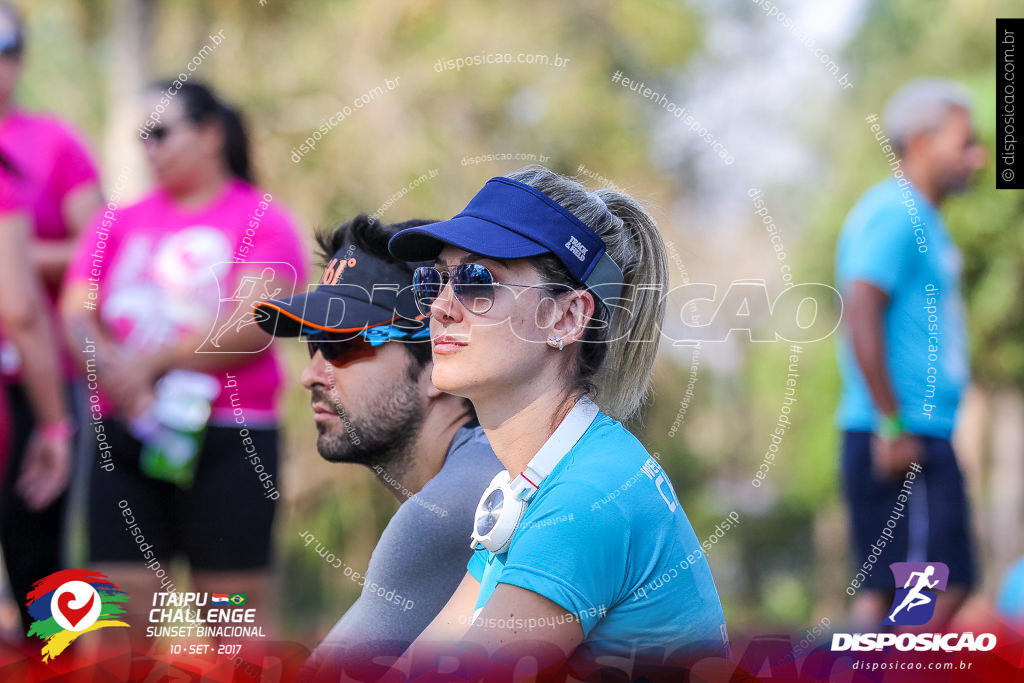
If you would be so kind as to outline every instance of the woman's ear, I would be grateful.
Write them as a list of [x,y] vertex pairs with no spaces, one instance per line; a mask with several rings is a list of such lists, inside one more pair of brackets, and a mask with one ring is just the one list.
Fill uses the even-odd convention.
[[580,340],[584,334],[590,321],[594,315],[595,307],[593,296],[590,292],[583,290],[572,290],[561,303],[561,315],[556,319],[552,328],[552,334],[561,338],[565,346]]
[[223,127],[216,119],[211,119],[200,124],[197,129],[199,134],[200,141],[199,143],[207,154],[220,158],[226,158],[224,147],[226,144],[226,138]]

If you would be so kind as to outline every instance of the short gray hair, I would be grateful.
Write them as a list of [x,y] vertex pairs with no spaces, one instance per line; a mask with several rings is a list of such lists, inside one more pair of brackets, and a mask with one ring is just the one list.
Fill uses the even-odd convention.
[[970,91],[963,85],[951,80],[939,78],[920,78],[907,83],[894,93],[886,103],[883,114],[883,126],[890,140],[899,152],[903,152],[910,137],[915,134],[935,130],[943,124],[952,108],[961,108],[970,113]]

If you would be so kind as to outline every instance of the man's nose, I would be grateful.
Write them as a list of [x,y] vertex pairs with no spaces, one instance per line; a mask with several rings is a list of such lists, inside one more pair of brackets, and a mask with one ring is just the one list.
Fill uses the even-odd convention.
[[328,365],[324,360],[319,349],[310,359],[300,375],[300,381],[303,387],[311,391],[314,385],[326,385],[327,381],[326,374]]

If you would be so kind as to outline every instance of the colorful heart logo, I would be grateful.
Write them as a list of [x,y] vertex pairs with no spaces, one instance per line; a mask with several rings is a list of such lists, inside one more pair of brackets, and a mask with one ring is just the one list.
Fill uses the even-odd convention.
[[69,604],[77,597],[69,591],[59,595],[57,602],[59,611],[70,624],[75,627],[88,615],[96,598],[95,593],[90,594],[88,600],[84,606],[78,608],[74,608]]

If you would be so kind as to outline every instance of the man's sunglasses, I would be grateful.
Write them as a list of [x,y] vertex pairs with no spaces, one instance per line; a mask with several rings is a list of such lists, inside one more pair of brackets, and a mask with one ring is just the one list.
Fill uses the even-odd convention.
[[352,363],[371,358],[376,354],[377,346],[360,336],[353,337],[345,334],[318,331],[305,336],[308,351],[311,360],[319,350],[324,359],[335,367],[342,368]]
[[452,266],[447,268],[423,267],[415,269],[413,277],[413,291],[417,307],[422,315],[427,316],[431,315],[431,306],[438,297],[446,284],[451,284],[455,298],[468,310],[477,315],[486,313],[493,307],[497,287],[543,288],[552,289],[549,285],[527,285],[496,282],[490,271],[481,264],[470,263]]
[[310,357],[312,359],[319,350],[324,359],[340,369],[356,361],[372,358],[377,349],[383,344],[393,340],[421,341],[429,338],[429,327],[425,326],[418,330],[412,330],[391,325],[378,325],[361,330],[355,338],[341,333],[334,333],[306,328],[305,338]]

